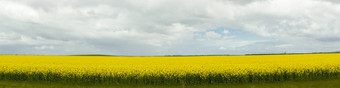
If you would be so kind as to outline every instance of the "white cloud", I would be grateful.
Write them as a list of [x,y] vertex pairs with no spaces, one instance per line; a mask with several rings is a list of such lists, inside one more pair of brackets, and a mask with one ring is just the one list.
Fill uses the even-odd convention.
[[227,30],[223,30],[223,34],[225,35],[229,35],[227,34],[231,33]]
[[204,36],[206,39],[220,39],[222,36],[219,34],[215,32],[211,31],[207,32],[206,32]]
[[220,50],[226,50],[228,48],[223,47],[219,47]]
[[282,45],[277,45],[274,47],[280,48],[284,48],[293,47],[295,45],[291,44],[280,44]]
[[[302,52],[323,51],[333,51],[340,48],[336,45],[339,44],[340,21],[338,19],[340,15],[340,3],[335,0],[188,0],[184,1],[180,0],[85,0],[61,0],[55,1],[33,0],[0,0],[0,48],[6,49],[14,52],[6,52],[4,53],[17,54],[23,53],[28,54],[74,54],[93,53],[123,55],[153,55],[176,54],[198,54],[231,53],[236,54],[261,52],[259,47],[272,47],[265,51],[272,52],[280,52],[284,49],[290,49],[290,51]],[[255,34],[264,38],[250,40],[243,37],[255,37],[253,36],[241,36],[233,31],[227,29],[222,31],[210,30],[223,27],[243,31]],[[45,52],[27,51],[22,49],[36,49],[45,50]],[[50,46],[57,47],[53,49],[45,48]],[[43,49],[40,47],[47,46]],[[15,48],[16,47],[21,47],[21,49]]]
[[40,50],[50,49],[54,49],[54,46],[48,46],[42,45],[44,46],[38,46],[33,48]]
[[34,22],[39,21],[39,13],[34,9],[29,6],[19,3],[17,3],[5,0],[1,0],[3,1],[0,1],[0,16],[5,17],[6,17],[17,20],[21,21],[25,21]]

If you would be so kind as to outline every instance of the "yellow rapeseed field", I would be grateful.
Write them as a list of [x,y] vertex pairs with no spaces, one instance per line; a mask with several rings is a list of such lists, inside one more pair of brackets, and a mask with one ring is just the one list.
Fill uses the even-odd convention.
[[183,83],[190,84],[213,83],[235,83],[246,82],[269,81],[276,81],[302,79],[315,79],[324,78],[339,77],[340,73],[340,54],[298,54],[294,55],[256,55],[234,56],[176,56],[136,57],[102,56],[44,56],[22,55],[0,55],[0,79],[5,80],[20,80],[43,81],[85,82],[94,83],[125,84],[178,84]]

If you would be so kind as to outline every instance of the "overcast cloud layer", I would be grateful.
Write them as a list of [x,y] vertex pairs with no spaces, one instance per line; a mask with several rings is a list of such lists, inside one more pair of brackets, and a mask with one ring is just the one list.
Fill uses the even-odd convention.
[[53,55],[88,54],[130,55],[181,55],[232,54],[269,53],[281,53],[286,52],[290,53],[313,52],[340,51],[340,4],[339,0],[0,0],[0,54],[20,54]]

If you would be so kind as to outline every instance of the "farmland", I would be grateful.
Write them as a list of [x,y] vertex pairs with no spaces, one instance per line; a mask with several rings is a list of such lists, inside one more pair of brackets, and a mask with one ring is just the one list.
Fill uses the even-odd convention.
[[258,55],[224,56],[174,56],[134,57],[106,56],[45,56],[23,55],[0,55],[0,80],[32,81],[58,82],[77,83],[110,84],[118,85],[127,84],[149,84],[153,85],[162,84],[209,84],[240,83],[271,82],[293,80],[302,80],[319,79],[336,78],[340,76],[340,54],[297,54],[295,55]]
[[226,84],[210,84],[190,85],[181,85],[183,84],[175,85],[122,85],[102,84],[96,84],[76,83],[67,83],[45,82],[25,81],[0,81],[0,87],[11,88],[339,88],[340,84],[339,85],[340,79],[338,78],[336,79],[330,79],[310,80],[297,80],[278,82],[266,82],[250,83],[246,83]]

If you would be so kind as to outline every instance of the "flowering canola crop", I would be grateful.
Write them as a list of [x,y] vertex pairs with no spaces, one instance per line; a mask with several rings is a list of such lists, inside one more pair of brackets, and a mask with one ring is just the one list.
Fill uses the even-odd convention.
[[311,79],[332,78],[340,76],[340,54],[297,54],[295,55],[261,55],[227,56],[166,56],[144,57],[130,57],[108,56],[44,56],[22,55],[0,55],[0,79],[4,80],[47,81],[77,82],[88,83],[128,84],[191,84],[214,83],[238,83],[247,82],[270,81],[277,81],[303,79]]

